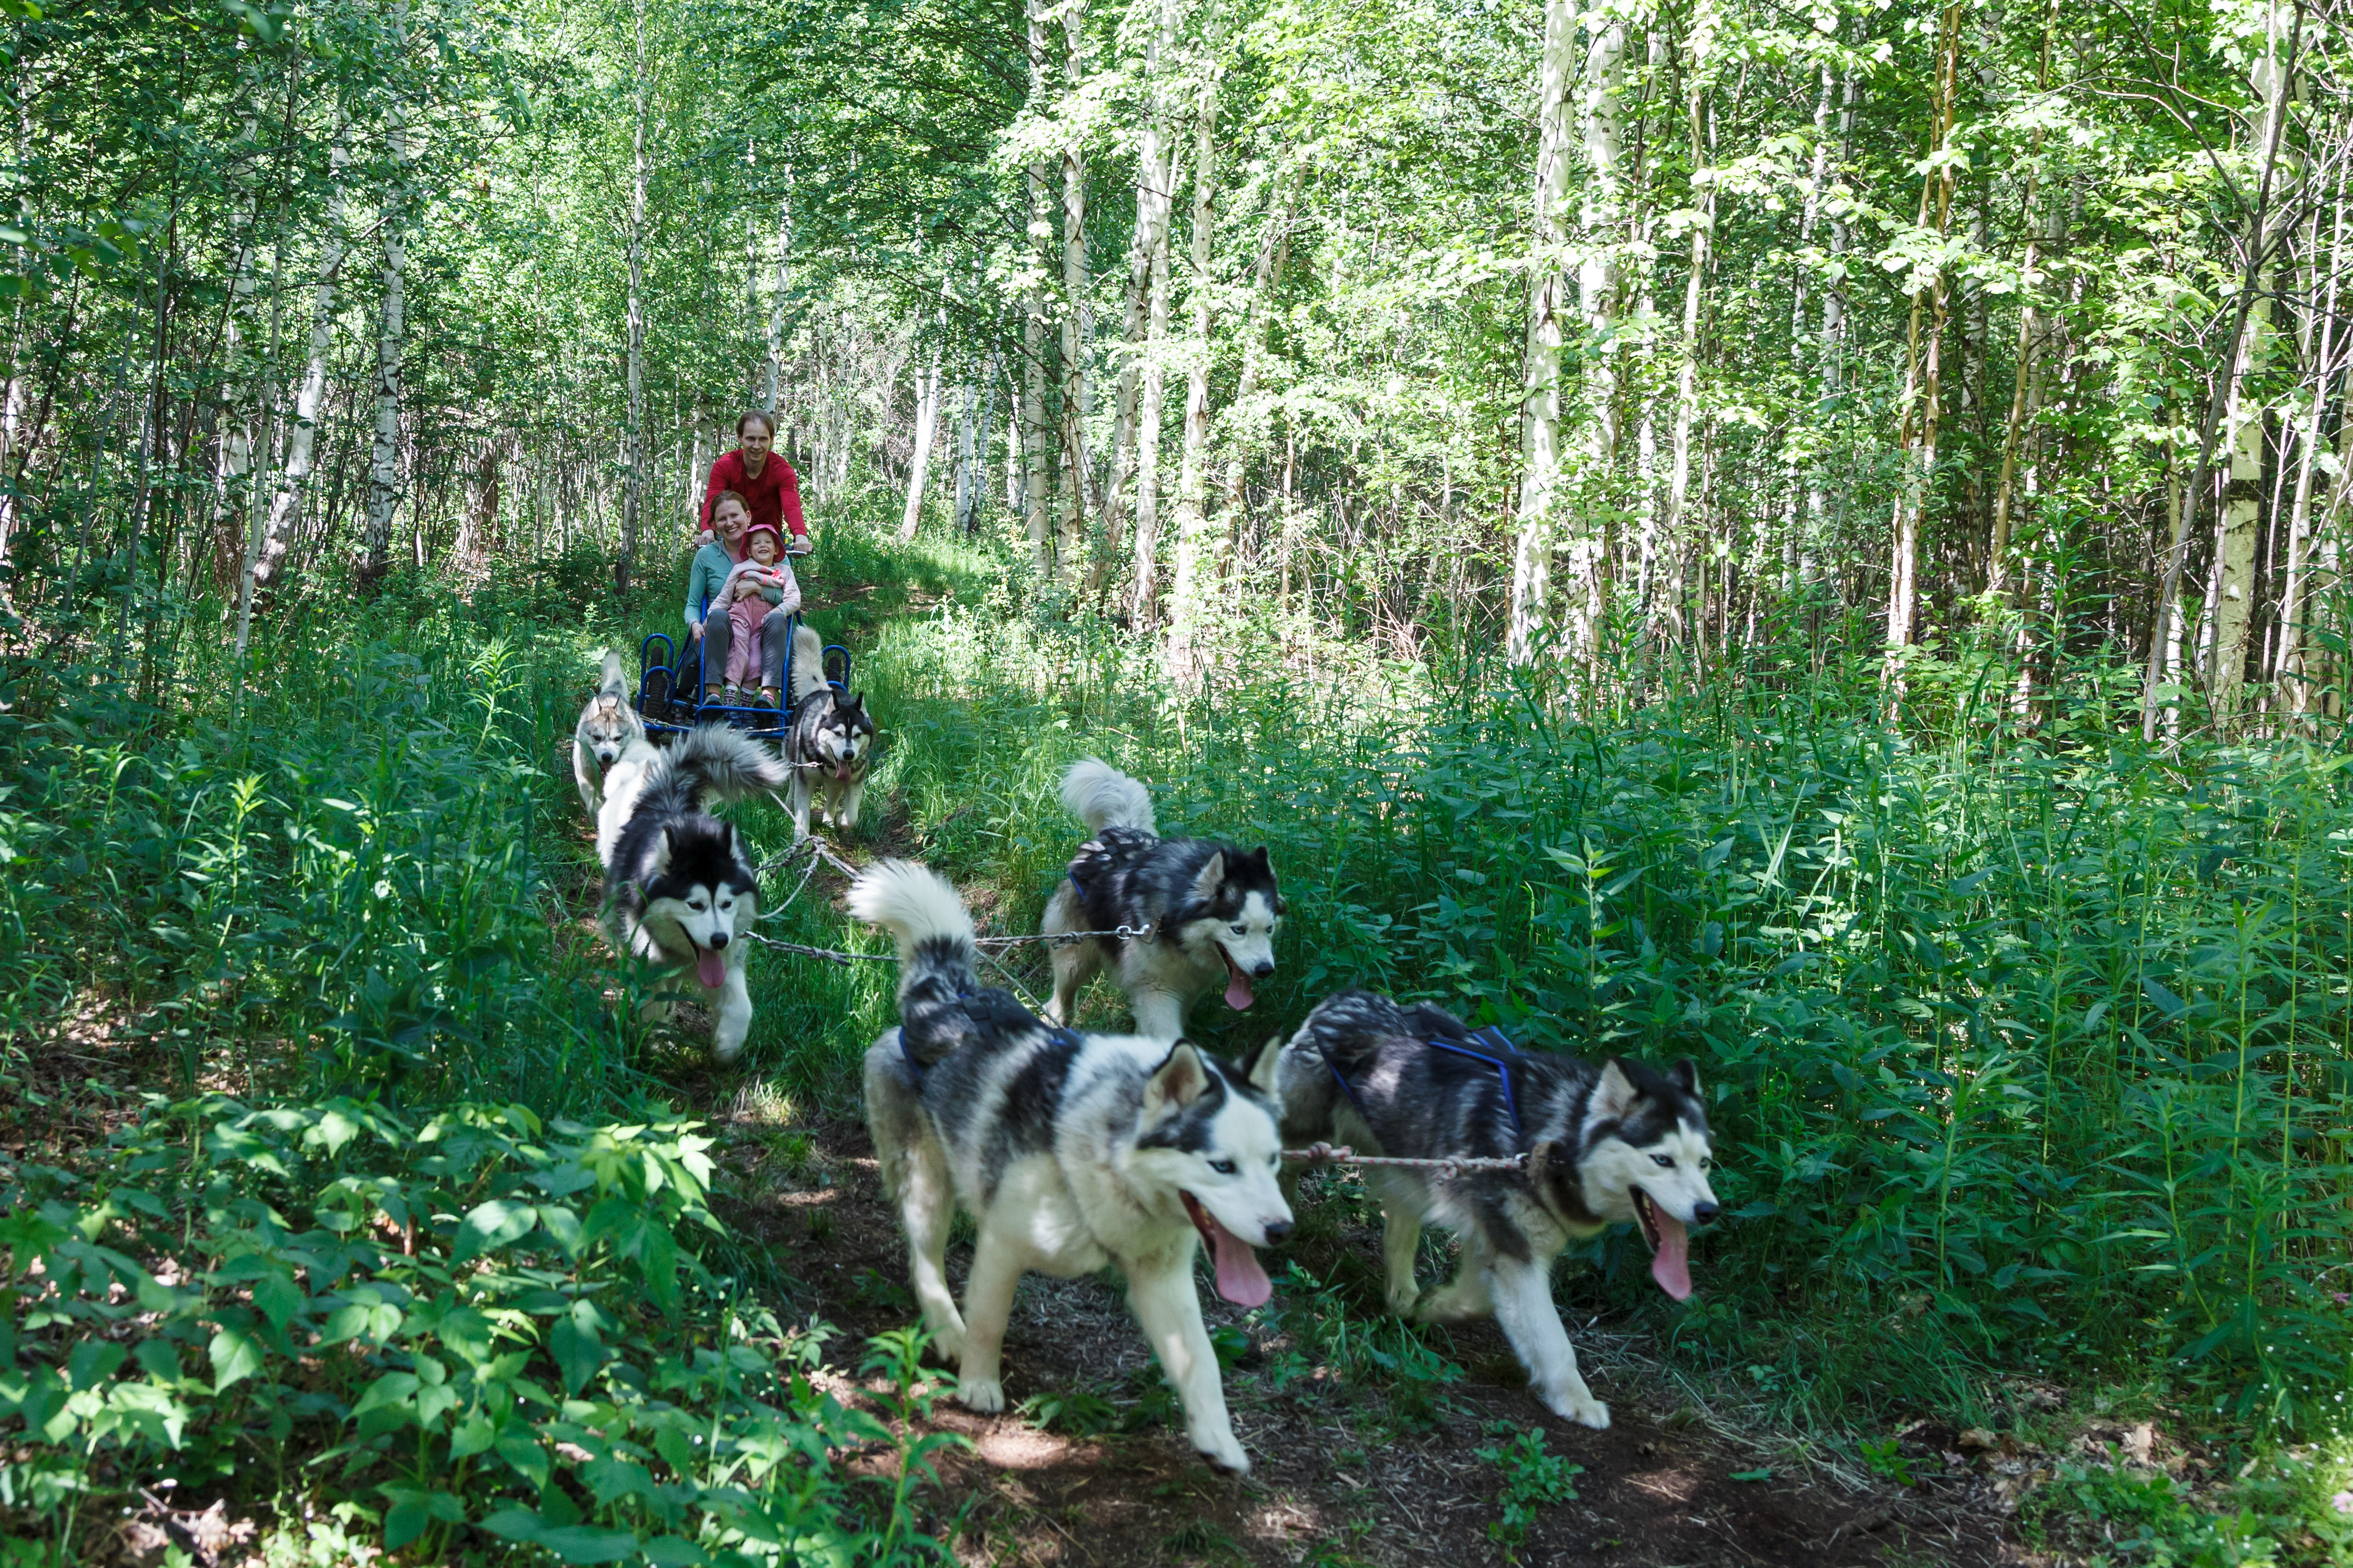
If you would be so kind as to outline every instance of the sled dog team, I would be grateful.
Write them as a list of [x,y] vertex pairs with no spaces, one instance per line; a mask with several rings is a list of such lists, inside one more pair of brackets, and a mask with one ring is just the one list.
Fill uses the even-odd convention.
[[[1439,1008],[1349,990],[1321,1002],[1289,1039],[1271,1038],[1247,1064],[1228,1063],[1181,1038],[1187,1006],[1222,979],[1228,1005],[1246,1009],[1275,966],[1273,937],[1286,909],[1267,851],[1214,840],[1160,838],[1145,786],[1090,759],[1066,772],[1060,796],[1091,832],[1048,904],[1042,934],[1095,933],[1052,944],[1053,995],[1041,1020],[1008,992],[979,984],[975,930],[960,893],[925,866],[886,858],[860,873],[849,890],[849,912],[892,933],[900,952],[899,1022],[866,1053],[863,1096],[884,1186],[904,1221],[914,1294],[934,1344],[958,1365],[960,1402],[984,1414],[1004,1408],[1000,1356],[1016,1285],[1025,1271],[1071,1277],[1117,1264],[1137,1320],[1179,1397],[1192,1446],[1219,1467],[1245,1472],[1193,1281],[1196,1242],[1209,1252],[1219,1294],[1247,1308],[1268,1300],[1272,1286],[1254,1250],[1289,1237],[1297,1183],[1282,1152],[1322,1141],[1398,1158],[1514,1160],[1514,1168],[1366,1165],[1383,1215],[1388,1305],[1426,1321],[1493,1314],[1548,1409],[1593,1428],[1610,1421],[1583,1379],[1549,1289],[1550,1266],[1570,1241],[1630,1222],[1650,1247],[1653,1279],[1678,1300],[1690,1293],[1687,1226],[1715,1215],[1708,1118],[1691,1061],[1662,1072],[1626,1058],[1598,1064],[1517,1050]],[[693,974],[714,1016],[713,1057],[733,1061],[751,1024],[742,935],[759,913],[755,870],[734,827],[708,814],[711,804],[794,783],[796,833],[807,833],[809,773],[845,782],[849,826],[873,728],[861,710],[790,732],[786,759],[723,725],[700,726],[670,750],[651,745],[629,707],[617,659],[575,731],[575,775],[596,827],[613,940],[631,953]],[[1074,1031],[1076,994],[1096,973],[1109,973],[1133,1005],[1135,1034]],[[1425,1289],[1414,1270],[1420,1232],[1434,1224],[1460,1237],[1462,1260],[1454,1280]],[[944,1258],[955,1208],[972,1217],[977,1233],[961,1308],[949,1287]]]

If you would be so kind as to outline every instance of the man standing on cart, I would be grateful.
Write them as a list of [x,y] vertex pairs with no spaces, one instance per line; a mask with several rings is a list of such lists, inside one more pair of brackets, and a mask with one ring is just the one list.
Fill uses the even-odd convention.
[[731,490],[743,497],[750,510],[750,525],[765,524],[789,533],[788,555],[807,555],[810,547],[795,471],[783,457],[774,452],[775,427],[772,415],[754,409],[738,419],[739,448],[720,455],[711,469],[701,513],[702,531],[712,531],[713,507],[720,495]]

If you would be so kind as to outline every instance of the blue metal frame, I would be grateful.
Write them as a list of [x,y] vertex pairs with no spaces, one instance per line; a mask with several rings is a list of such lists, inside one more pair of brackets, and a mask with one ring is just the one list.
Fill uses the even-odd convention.
[[[782,741],[791,710],[702,701],[703,640],[691,637],[683,649],[666,632],[649,633],[640,644],[640,672],[634,703],[649,732],[677,734],[701,723],[725,722],[744,731],[755,739]],[[828,685],[846,699],[851,672],[851,657],[844,646],[828,643],[820,650],[820,665]],[[783,690],[791,690],[795,638],[802,618],[797,611],[789,616],[785,628],[786,654]],[[681,700],[680,692],[696,694]]]

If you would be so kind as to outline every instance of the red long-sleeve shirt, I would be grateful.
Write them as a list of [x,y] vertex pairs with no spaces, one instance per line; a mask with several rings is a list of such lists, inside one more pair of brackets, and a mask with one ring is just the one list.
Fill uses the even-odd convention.
[[701,513],[702,528],[709,530],[714,501],[722,492],[732,489],[743,496],[750,507],[750,523],[788,528],[796,538],[806,539],[807,533],[795,470],[779,454],[770,452],[758,477],[747,474],[739,449],[723,453],[712,465]]

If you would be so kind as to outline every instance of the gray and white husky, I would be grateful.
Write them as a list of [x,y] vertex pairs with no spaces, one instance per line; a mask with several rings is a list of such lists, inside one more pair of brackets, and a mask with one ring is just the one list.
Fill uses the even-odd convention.
[[1044,911],[1042,933],[1115,930],[1124,925],[1146,934],[1131,939],[1110,936],[1052,945],[1054,992],[1046,1013],[1058,1025],[1073,1018],[1078,991],[1096,973],[1108,967],[1131,1003],[1138,1032],[1158,1040],[1178,1039],[1190,1002],[1222,978],[1226,1003],[1239,1011],[1253,1005],[1253,984],[1275,973],[1273,939],[1285,910],[1265,846],[1249,851],[1221,840],[1159,838],[1150,795],[1143,784],[1095,759],[1085,759],[1065,772],[1060,799],[1095,835],[1077,853]]
[[642,740],[647,731],[631,703],[629,685],[620,653],[609,650],[605,654],[599,687],[582,710],[573,736],[573,764],[575,781],[584,809],[593,820],[598,815],[604,796],[605,775],[632,742]]
[[[1188,1045],[1132,1036],[1082,1035],[1044,1025],[1005,991],[977,988],[973,926],[957,889],[920,864],[888,859],[860,874],[849,893],[850,912],[892,931],[901,950],[900,1026],[884,1033],[865,1057],[864,1102],[886,1192],[898,1203],[907,1230],[913,1289],[934,1342],[960,1364],[959,1400],[976,1412],[1001,1410],[1000,1352],[1016,1283],[1026,1270],[1076,1277],[1114,1262],[1126,1279],[1129,1302],[1182,1403],[1192,1445],[1216,1464],[1238,1472],[1250,1467],[1231,1426],[1192,1275],[1197,1238],[1209,1247],[1219,1294],[1245,1307],[1264,1303],[1272,1287],[1252,1247],[1284,1240],[1293,1226],[1278,1178],[1281,1157],[1274,1109],[1266,1096],[1275,1053],[1263,1052],[1254,1079]],[[976,1221],[977,1237],[962,1313],[949,1292],[943,1266],[953,1207],[959,1203]]]
[[[692,974],[713,1015],[712,1055],[723,1065],[739,1055],[754,1016],[744,973],[749,943],[740,939],[759,913],[756,872],[736,827],[708,814],[708,805],[782,785],[786,773],[771,750],[722,724],[705,724],[690,731],[677,745],[664,749],[641,737],[628,747],[607,775],[598,825],[598,854],[605,868],[604,903],[609,934],[617,946],[636,956]],[[649,1003],[649,1015],[667,1016],[667,1001]]]
[[[1652,1253],[1651,1277],[1677,1300],[1691,1293],[1686,1226],[1711,1218],[1719,1209],[1709,1181],[1713,1145],[1694,1063],[1683,1059],[1664,1074],[1622,1057],[1599,1064],[1514,1050],[1493,1031],[1474,1032],[1442,1009],[1351,990],[1319,1004],[1282,1051],[1275,1068],[1286,1142],[1334,1139],[1363,1152],[1413,1158],[1526,1156],[1522,1169],[1444,1175],[1422,1169],[1366,1166],[1366,1181],[1383,1206],[1388,1306],[1428,1321],[1493,1313],[1527,1371],[1538,1399],[1561,1416],[1598,1429],[1609,1425],[1609,1407],[1590,1394],[1550,1294],[1550,1266],[1566,1245],[1620,1221],[1637,1225]],[[1463,1244],[1461,1268],[1452,1282],[1424,1294],[1415,1279],[1415,1251],[1426,1222],[1455,1231]]]
[[856,829],[868,765],[878,732],[860,695],[838,695],[822,674],[822,643],[815,631],[803,626],[796,629],[791,703],[783,742],[785,760],[793,770],[788,800],[797,842],[809,836],[812,801],[841,832]]

